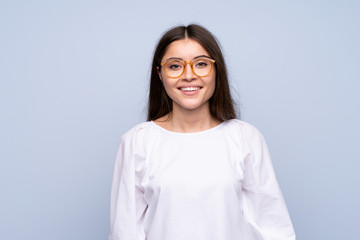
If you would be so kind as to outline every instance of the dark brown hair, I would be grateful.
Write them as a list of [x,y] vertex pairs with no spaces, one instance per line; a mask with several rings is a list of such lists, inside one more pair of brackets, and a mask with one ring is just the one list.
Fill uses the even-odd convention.
[[167,31],[160,39],[154,53],[151,72],[147,121],[155,120],[171,112],[172,110],[172,99],[167,94],[165,90],[158,74],[158,67],[161,67],[161,61],[168,47],[172,42],[188,38],[197,41],[208,53],[215,61],[216,77],[216,82],[214,94],[209,100],[210,112],[213,117],[222,121],[236,118],[236,114],[234,108],[234,103],[230,91],[227,71],[222,52],[216,39],[206,28],[195,24],[193,24],[186,26],[177,26]]

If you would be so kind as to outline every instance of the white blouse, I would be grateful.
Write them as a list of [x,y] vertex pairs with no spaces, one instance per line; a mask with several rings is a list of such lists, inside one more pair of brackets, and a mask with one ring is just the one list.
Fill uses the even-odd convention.
[[111,228],[109,240],[295,240],[295,235],[289,215],[280,189],[277,182],[267,147],[263,137],[256,128],[249,124],[234,118],[208,130],[192,133],[178,133],[169,131],[159,126],[152,121],[139,124],[123,135],[116,160],[111,193]]

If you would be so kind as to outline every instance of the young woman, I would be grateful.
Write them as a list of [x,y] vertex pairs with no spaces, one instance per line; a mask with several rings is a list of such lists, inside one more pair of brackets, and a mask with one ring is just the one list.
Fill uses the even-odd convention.
[[256,128],[247,123],[236,119],[233,102],[230,93],[226,68],[222,53],[214,36],[206,29],[198,25],[173,27],[163,35],[156,48],[153,60],[149,94],[148,121],[135,126],[122,137],[115,165],[111,198],[111,229],[109,240],[271,240],[294,240],[295,236],[290,218],[274,173],[267,147],[263,137]]

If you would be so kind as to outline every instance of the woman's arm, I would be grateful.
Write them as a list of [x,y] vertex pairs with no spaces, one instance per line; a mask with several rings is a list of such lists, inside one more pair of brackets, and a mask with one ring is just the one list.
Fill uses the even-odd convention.
[[131,134],[124,135],[121,141],[115,164],[111,193],[110,231],[109,240],[145,240],[145,236],[143,228],[143,220],[147,205],[144,200],[143,195],[143,190],[140,184],[141,182],[141,174],[144,163],[137,156],[134,151],[136,147],[135,138]]
[[295,240],[295,235],[289,214],[274,172],[268,149],[263,136],[253,127],[247,134],[247,140],[249,149],[249,153],[244,160],[243,204],[243,213],[249,227],[248,236],[244,239],[275,240]]

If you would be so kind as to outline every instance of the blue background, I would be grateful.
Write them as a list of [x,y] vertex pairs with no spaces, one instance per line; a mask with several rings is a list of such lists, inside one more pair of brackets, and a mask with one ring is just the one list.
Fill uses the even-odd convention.
[[145,120],[148,83],[152,55],[156,42],[165,30],[177,24],[200,23],[214,33],[221,42],[229,70],[232,88],[242,113],[242,119],[255,125],[264,135],[269,146],[275,168],[298,238],[309,240],[355,239],[358,235],[360,216],[360,163],[360,106],[360,1],[341,0],[335,1],[287,1],[283,0],[265,1],[117,1],[113,0],[93,1],[35,1],[0,0],[0,238],[6,240],[50,240],[106,239],[109,231],[109,199],[114,160],[121,135],[134,125]]

